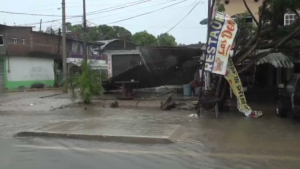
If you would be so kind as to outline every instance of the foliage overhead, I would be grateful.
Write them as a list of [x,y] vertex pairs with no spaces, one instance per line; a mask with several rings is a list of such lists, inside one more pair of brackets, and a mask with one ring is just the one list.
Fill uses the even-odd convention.
[[[251,1],[241,0],[248,11],[238,16],[237,16],[235,20],[239,28],[234,43],[233,56],[233,60],[238,72],[240,73],[255,65],[258,61],[272,53],[281,52],[292,58],[300,54],[300,17],[298,11],[300,11],[300,0],[260,0],[261,5],[259,8],[259,17],[257,20],[247,4]],[[203,94],[206,95],[215,94],[217,87],[226,89],[226,85],[218,84],[219,80],[217,79],[219,76],[214,75],[210,88]],[[296,20],[290,25],[284,25],[284,16],[288,13],[295,14]],[[250,16],[253,20],[253,22],[246,22],[246,18]],[[224,0],[223,3],[230,5],[230,0]],[[240,65],[240,63],[247,60],[249,60],[248,64],[244,64]],[[258,2],[258,0],[254,0],[250,3]],[[223,99],[224,95],[223,96],[219,99]]]
[[[300,52],[299,48],[300,44],[300,19],[299,15],[296,11],[300,10],[300,1],[296,0],[264,0],[261,5],[259,9],[259,20],[255,19],[255,18],[252,12],[249,8],[246,0],[243,0],[244,4],[248,10],[239,19],[238,17],[236,21],[239,26],[239,30],[236,37],[236,41],[235,54],[233,58],[236,64],[247,59],[251,59],[251,63],[245,66],[238,67],[238,71],[241,72],[247,69],[254,64],[259,60],[271,53],[280,52],[284,53],[289,56],[294,56],[295,52]],[[284,15],[287,13],[292,13],[296,14],[297,18],[295,22],[290,25],[284,25]],[[251,16],[256,24],[255,26],[251,23],[246,23],[242,18],[247,16]],[[253,53],[259,50],[265,50],[265,52],[254,54]]]
[[143,46],[144,45],[157,45],[157,40],[155,36],[151,34],[146,31],[141,31],[143,32],[138,32],[133,35],[131,41],[136,44],[139,45]]
[[157,39],[158,45],[163,46],[175,46],[177,45],[175,37],[167,33],[161,33],[163,34],[158,35]]
[[225,7],[224,2],[223,4],[220,0],[216,0],[216,5],[218,9],[219,12],[225,12]]
[[[123,39],[128,41],[130,40],[132,35],[131,32],[123,27],[116,26],[100,25],[98,26],[88,27],[87,30],[87,40],[90,41],[104,40],[113,39]],[[81,24],[72,25],[71,23],[66,23],[67,27],[68,30],[71,31],[71,34],[81,40],[82,38],[83,40],[83,28]]]
[[[100,25],[98,26],[88,27],[87,30],[87,40],[90,41],[106,40],[113,39],[120,39],[133,42],[134,43],[138,45],[160,45],[169,46],[173,46],[177,45],[175,37],[169,34],[162,34],[157,37],[145,31],[138,32],[133,35],[130,31],[123,27],[117,26]],[[77,38],[81,40],[83,39],[83,28],[81,24],[72,25],[71,23],[66,23],[68,31],[72,32],[71,33],[71,36],[75,36]]]

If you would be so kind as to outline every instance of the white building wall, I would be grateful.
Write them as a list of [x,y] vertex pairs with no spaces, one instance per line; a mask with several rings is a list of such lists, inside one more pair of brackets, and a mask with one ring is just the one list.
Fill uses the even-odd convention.
[[54,61],[53,59],[39,58],[13,56],[9,56],[9,60],[7,63],[9,67],[8,66],[7,80],[10,81],[27,81],[46,80],[54,80],[54,70],[53,72]]

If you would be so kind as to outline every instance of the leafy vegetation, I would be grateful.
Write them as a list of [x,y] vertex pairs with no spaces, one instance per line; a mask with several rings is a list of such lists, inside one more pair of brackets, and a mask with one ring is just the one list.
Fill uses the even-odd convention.
[[177,45],[175,37],[174,37],[171,35],[167,33],[163,33],[161,34],[157,37],[157,39],[158,45],[163,46],[175,46]]
[[82,63],[81,68],[82,72],[72,75],[66,80],[66,84],[67,88],[71,90],[73,99],[80,98],[83,102],[85,104],[90,104],[93,96],[98,95],[102,95],[104,90],[102,84],[101,85],[102,79],[101,75],[99,71],[93,70],[90,63],[89,64],[85,58]]
[[[117,26],[100,25],[98,26],[88,27],[87,30],[87,40],[90,41],[106,40],[113,39],[120,39],[133,42],[134,43],[138,45],[150,45],[171,46],[175,46],[177,45],[175,37],[167,33],[160,34],[160,35],[156,37],[146,31],[144,31],[138,32],[133,35],[130,31],[123,27]],[[70,24],[72,23],[67,23],[67,27],[68,31],[70,31],[69,35],[70,35],[77,38],[81,40],[83,39],[83,29],[82,25],[79,24],[75,25]]]
[[159,44],[157,42],[157,40],[155,36],[151,34],[146,31],[141,31],[143,32],[138,32],[133,35],[131,41],[132,39],[132,42],[138,45],[142,45],[140,46],[147,45],[155,45]]

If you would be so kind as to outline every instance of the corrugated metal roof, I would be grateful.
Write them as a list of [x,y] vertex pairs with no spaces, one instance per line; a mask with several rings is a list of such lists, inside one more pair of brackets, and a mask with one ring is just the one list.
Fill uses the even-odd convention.
[[[282,53],[278,52],[279,53],[271,53],[265,57],[261,59],[257,62],[257,66],[258,65],[266,63],[269,63],[276,67],[277,68],[293,68],[294,66],[294,62],[287,56]],[[259,50],[258,53],[261,53],[266,51],[268,50]]]
[[[282,53],[278,52],[279,53],[272,53],[261,59],[257,62],[257,65],[268,63],[271,64],[277,68],[293,68],[294,66],[294,62],[287,56]],[[249,64],[250,61],[251,63],[251,58],[250,58],[246,60],[241,62],[239,65],[244,65]],[[260,53],[268,51],[269,50],[259,50],[258,53]],[[233,53],[231,50],[231,54]]]
[[143,61],[148,70],[153,72],[155,70],[150,70],[149,66],[150,64],[154,64],[156,68],[165,69],[181,65],[187,61],[192,60],[194,56],[199,56],[199,58],[202,54],[202,52],[200,49],[196,49],[187,47],[181,47],[161,46],[144,46],[142,47],[137,47],[137,48],[141,55]]

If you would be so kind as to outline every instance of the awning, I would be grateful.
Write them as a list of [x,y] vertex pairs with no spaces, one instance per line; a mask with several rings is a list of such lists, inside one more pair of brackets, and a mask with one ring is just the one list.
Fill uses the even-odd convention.
[[[294,66],[294,62],[287,56],[282,53],[278,52],[276,53],[271,53],[258,61],[256,64],[258,65],[268,63],[273,65],[274,67],[279,68],[293,68]],[[250,61],[251,63],[251,58],[248,59],[243,61],[238,65],[244,65],[249,64]],[[268,51],[269,50],[259,50],[258,53],[260,53]],[[233,52],[231,49],[231,56]]]
[[[272,53],[261,59],[257,62],[257,66],[258,65],[266,63],[269,63],[276,67],[277,68],[293,68],[294,66],[294,62],[287,56],[282,53],[278,52],[279,53]],[[258,53],[266,52],[268,50],[259,50]]]

